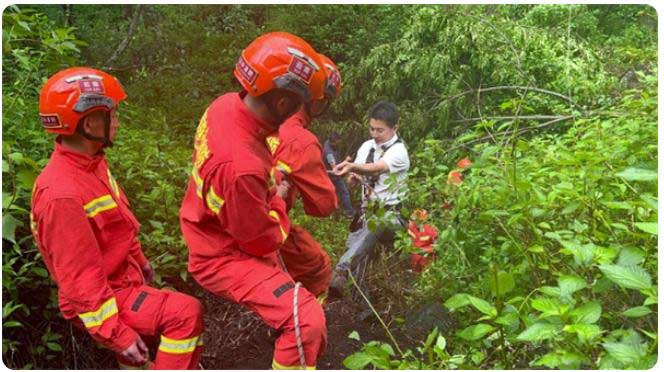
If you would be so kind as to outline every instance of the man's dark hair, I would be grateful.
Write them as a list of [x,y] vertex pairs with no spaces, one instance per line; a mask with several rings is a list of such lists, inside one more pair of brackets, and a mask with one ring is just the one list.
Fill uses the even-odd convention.
[[394,128],[398,124],[399,118],[399,114],[397,106],[393,103],[386,101],[379,101],[371,108],[370,113],[370,119],[380,120],[386,123],[390,128]]

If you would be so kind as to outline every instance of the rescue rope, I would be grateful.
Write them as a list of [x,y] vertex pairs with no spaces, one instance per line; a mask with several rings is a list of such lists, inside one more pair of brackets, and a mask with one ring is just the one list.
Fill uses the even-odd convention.
[[294,289],[293,304],[293,310],[294,324],[296,339],[297,347],[299,355],[301,369],[306,369],[306,363],[304,351],[302,342],[300,326],[299,325],[299,317],[298,300],[299,290],[302,284],[300,282],[296,282]]

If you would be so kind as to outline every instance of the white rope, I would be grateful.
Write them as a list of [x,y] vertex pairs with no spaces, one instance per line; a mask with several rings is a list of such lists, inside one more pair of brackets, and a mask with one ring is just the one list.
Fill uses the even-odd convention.
[[301,286],[301,282],[297,282],[294,289],[293,304],[293,308],[294,324],[297,346],[300,361],[300,365],[301,369],[306,369],[306,363],[304,351],[302,341],[301,335],[301,331],[299,325],[299,319],[298,298],[299,290]]

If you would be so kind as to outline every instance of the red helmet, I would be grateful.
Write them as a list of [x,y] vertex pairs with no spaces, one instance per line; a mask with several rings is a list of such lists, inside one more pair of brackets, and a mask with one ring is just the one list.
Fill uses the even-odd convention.
[[273,32],[262,35],[256,39],[244,49],[235,67],[234,74],[246,91],[252,96],[257,97],[277,88],[288,90],[299,95],[304,103],[323,98],[326,81],[326,74],[317,52],[304,40],[294,35],[284,32]]
[[318,54],[322,62],[327,74],[327,81],[325,91],[325,95],[330,99],[334,98],[338,98],[340,94],[342,85],[340,73],[335,63],[329,58],[322,54]]
[[39,107],[39,113],[43,126],[47,132],[65,135],[70,135],[74,133],[81,118],[92,112],[100,110],[109,112],[127,97],[122,86],[116,78],[104,72],[95,69],[83,67],[75,67],[63,70],[50,77],[40,92]]

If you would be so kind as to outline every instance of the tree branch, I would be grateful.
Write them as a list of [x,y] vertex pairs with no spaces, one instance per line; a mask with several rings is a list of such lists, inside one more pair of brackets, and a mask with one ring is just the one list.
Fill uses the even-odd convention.
[[[559,122],[575,118],[577,117],[573,115],[567,116],[559,116],[554,119],[538,125],[530,127],[520,129],[516,131],[512,131],[508,130],[502,132],[494,133],[493,136],[501,136],[510,135],[514,134],[519,135],[532,130],[539,129],[555,124]],[[480,138],[463,143],[446,150],[446,153],[450,152],[462,147],[466,147],[471,144],[482,142],[492,138],[492,135],[488,135]]]
[[129,26],[128,32],[126,36],[118,46],[114,52],[104,64],[104,69],[108,70],[112,69],[112,65],[115,61],[125,50],[128,46],[132,36],[138,23],[142,9],[142,5],[135,5],[133,16]]
[[487,120],[514,120],[518,119],[529,120],[552,120],[568,116],[552,115],[533,115],[527,116],[529,115],[520,116],[492,116],[471,118],[456,120],[452,121],[452,123],[466,123]]
[[438,103],[434,105],[434,108],[444,102],[451,101],[455,100],[466,95],[473,93],[481,93],[500,90],[518,90],[533,91],[553,96],[563,100],[577,107],[579,107],[571,98],[562,94],[552,91],[540,88],[535,87],[523,86],[513,86],[509,85],[507,86],[497,86],[485,88],[468,90],[454,95],[443,98]]

